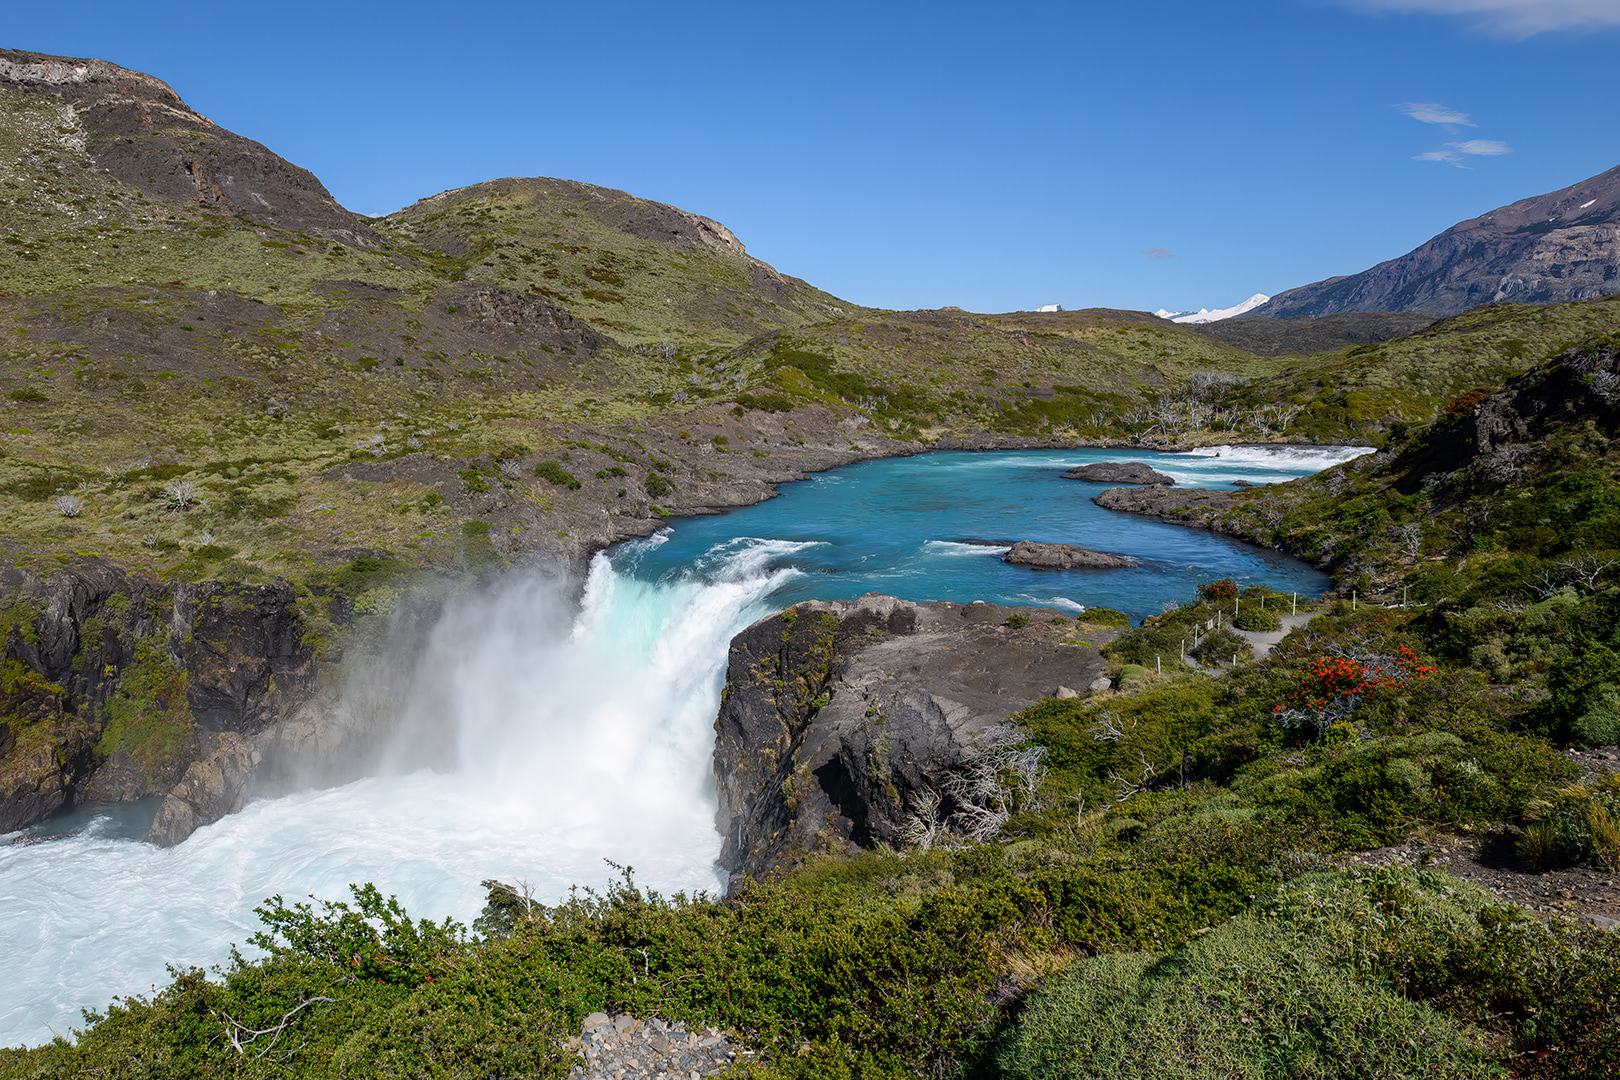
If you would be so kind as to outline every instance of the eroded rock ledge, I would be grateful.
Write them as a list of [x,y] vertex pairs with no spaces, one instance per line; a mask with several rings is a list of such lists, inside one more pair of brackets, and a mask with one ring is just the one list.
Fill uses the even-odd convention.
[[1014,543],[1002,559],[1006,563],[1049,569],[1107,569],[1134,568],[1139,564],[1126,557],[1064,543],[1045,543],[1023,540]]
[[756,876],[798,863],[808,853],[898,842],[912,796],[940,790],[985,734],[1014,713],[1066,687],[1086,687],[1107,668],[1094,648],[1118,632],[1081,633],[1072,621],[1049,609],[946,602],[919,604],[870,593],[852,602],[805,602],[746,628],[731,643],[726,690],[718,718],[714,765],[718,797],[717,826],[725,839],[719,864],[734,875]]
[[1062,478],[1101,483],[1171,485],[1175,483],[1173,478],[1157,471],[1142,462],[1104,462],[1073,467],[1062,474]]

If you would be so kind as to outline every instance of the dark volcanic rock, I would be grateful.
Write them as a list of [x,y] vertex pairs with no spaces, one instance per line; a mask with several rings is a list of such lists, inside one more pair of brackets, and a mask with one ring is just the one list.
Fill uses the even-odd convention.
[[[128,574],[101,560],[86,559],[43,580],[16,569],[0,573],[0,608],[5,616],[0,661],[0,832],[42,821],[71,802],[125,801],[168,792],[201,763],[217,758],[245,760],[281,738],[271,727],[299,712],[316,694],[317,663],[288,586],[170,585]],[[172,827],[166,838],[175,843],[194,828],[241,807],[248,777],[215,763],[214,799],[197,798],[184,832]],[[130,725],[159,731],[162,750],[133,756],[115,744]],[[115,745],[103,744],[110,727]]]
[[1545,304],[1594,299],[1620,290],[1620,245],[1615,242],[1620,221],[1620,171],[1618,167],[1559,191],[1522,200],[1455,225],[1407,254],[1357,274],[1332,278],[1277,294],[1249,315],[1275,318],[1299,315],[1321,316],[1344,312],[1412,312],[1446,317],[1492,301]]
[[1237,502],[1237,493],[1193,488],[1171,488],[1160,484],[1141,488],[1116,487],[1105,490],[1092,499],[1093,503],[1105,509],[1151,516],[1196,527],[1209,527],[1209,523],[1201,515],[1228,509]]
[[1101,483],[1120,484],[1151,484],[1174,485],[1174,479],[1153,469],[1144,463],[1136,462],[1107,462],[1076,466],[1061,474],[1062,478]]
[[[717,825],[725,839],[719,864],[732,873],[757,876],[777,867],[794,865],[808,852],[899,841],[914,800],[939,790],[1011,714],[1068,686],[1088,686],[1107,666],[1092,647],[1063,639],[1048,610],[944,602],[921,605],[871,593],[854,602],[808,602],[756,623],[732,639],[725,696],[716,724],[715,773],[718,796]],[[1015,612],[1028,621],[1018,629],[1004,625]]]
[[1126,557],[1095,551],[1074,545],[1061,543],[1044,543],[1022,540],[1015,542],[1003,558],[1004,562],[1035,567],[1062,569],[1112,569],[1137,567],[1138,563]]

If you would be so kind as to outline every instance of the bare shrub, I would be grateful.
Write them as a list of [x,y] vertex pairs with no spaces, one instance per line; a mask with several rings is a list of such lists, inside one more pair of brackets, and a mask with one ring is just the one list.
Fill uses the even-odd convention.
[[[948,843],[985,842],[995,837],[1017,809],[1035,805],[1045,773],[1046,747],[1023,745],[1029,738],[1011,725],[1000,725],[986,732],[972,751],[945,782],[942,790],[911,797],[911,814],[901,828],[901,838],[907,845],[925,850]],[[954,808],[949,814],[942,813],[947,794]]]
[[84,506],[83,501],[75,495],[59,495],[54,500],[54,508],[61,516],[71,518],[79,516]]
[[198,502],[197,487],[194,481],[184,478],[173,478],[164,485],[160,498],[166,509],[173,512],[182,513]]

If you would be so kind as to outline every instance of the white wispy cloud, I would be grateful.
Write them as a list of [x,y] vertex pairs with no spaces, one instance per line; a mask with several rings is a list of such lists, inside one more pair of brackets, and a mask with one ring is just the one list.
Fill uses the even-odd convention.
[[1415,156],[1414,160],[1443,162],[1462,168],[1467,168],[1464,160],[1466,156],[1497,156],[1513,153],[1512,148],[1505,142],[1498,140],[1476,139],[1445,144],[1445,149],[1430,151]]
[[1446,144],[1461,154],[1488,156],[1497,156],[1512,153],[1512,148],[1504,142],[1499,140],[1475,139],[1462,142]]
[[1157,260],[1170,259],[1174,257],[1166,248],[1159,247],[1143,250],[1142,254],[1150,259]]
[[1427,124],[1466,126],[1477,126],[1470,119],[1468,114],[1437,103],[1416,103],[1409,102],[1398,104],[1394,107],[1414,119]]
[[1521,40],[1540,33],[1554,31],[1591,31],[1620,27],[1620,0],[1339,0],[1351,9],[1370,13],[1433,14],[1464,17],[1489,33]]

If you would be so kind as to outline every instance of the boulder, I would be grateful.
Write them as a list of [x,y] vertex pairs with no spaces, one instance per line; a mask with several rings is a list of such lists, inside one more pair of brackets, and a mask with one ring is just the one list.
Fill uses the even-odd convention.
[[1174,489],[1164,484],[1137,488],[1123,487],[1108,488],[1092,498],[1092,503],[1105,509],[1143,515],[1194,527],[1209,528],[1219,514],[1236,507],[1239,503],[1239,493],[1204,489]]
[[1062,474],[1062,478],[1109,484],[1158,484],[1169,485],[1175,482],[1172,477],[1158,472],[1147,465],[1139,462],[1106,462],[1076,466]]
[[[742,630],[731,643],[725,693],[717,720],[714,758],[718,828],[724,839],[719,865],[733,875],[733,887],[780,867],[792,867],[810,852],[904,843],[903,831],[916,803],[940,791],[1011,715],[1047,697],[1053,686],[1088,685],[1108,668],[1093,647],[1068,640],[1046,610],[948,602],[918,604],[870,593],[853,602],[805,602]],[[1004,625],[1015,613],[1029,620],[1016,634]]]
[[1098,552],[1074,545],[1059,543],[1044,543],[1022,540],[1014,543],[1011,548],[1003,557],[1003,561],[1011,564],[1054,569],[1112,569],[1137,567],[1138,563],[1128,558],[1108,553]]

